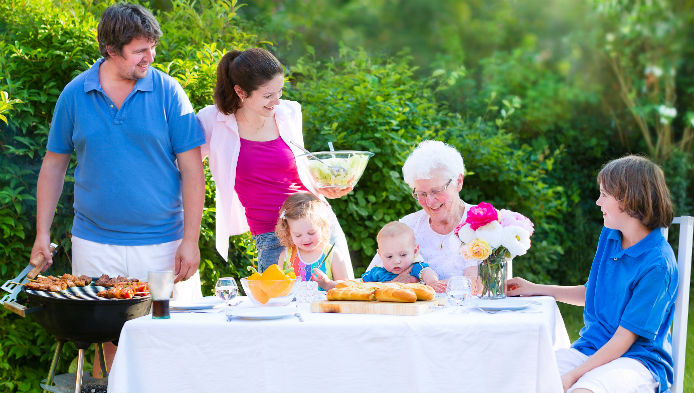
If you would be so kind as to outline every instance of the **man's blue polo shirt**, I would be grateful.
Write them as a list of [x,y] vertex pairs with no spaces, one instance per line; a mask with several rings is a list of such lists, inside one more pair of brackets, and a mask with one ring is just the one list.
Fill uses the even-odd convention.
[[638,360],[646,366],[660,385],[659,392],[667,392],[673,380],[673,366],[671,338],[669,328],[673,318],[678,282],[677,266],[673,250],[662,235],[660,229],[656,229],[635,245],[623,250],[621,246],[621,232],[603,227],[597,250],[586,286],[586,299],[584,311],[585,326],[580,332],[581,337],[571,346],[589,357],[603,346],[614,334],[620,326],[638,335],[637,340],[623,356]]
[[176,155],[204,144],[204,135],[185,92],[173,78],[151,67],[144,78],[138,80],[119,110],[104,92],[99,81],[99,68],[104,59],[99,59],[90,69],[80,74],[65,87],[57,102],[48,139],[47,151],[65,154],[76,153],[73,235],[84,239],[106,244],[125,245],[147,245],[167,242],[183,238],[183,217],[180,173],[177,167]]

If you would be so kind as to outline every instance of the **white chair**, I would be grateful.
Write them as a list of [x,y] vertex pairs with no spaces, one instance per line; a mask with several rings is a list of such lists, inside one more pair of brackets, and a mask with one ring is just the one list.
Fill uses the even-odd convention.
[[[680,228],[677,259],[679,280],[678,281],[678,292],[675,304],[675,313],[672,325],[672,343],[674,366],[674,382],[671,388],[672,393],[682,393],[683,389],[686,348],[689,295],[694,229],[694,217],[688,216],[681,216],[674,219],[672,224],[679,224]],[[663,235],[667,238],[668,229],[663,228]]]

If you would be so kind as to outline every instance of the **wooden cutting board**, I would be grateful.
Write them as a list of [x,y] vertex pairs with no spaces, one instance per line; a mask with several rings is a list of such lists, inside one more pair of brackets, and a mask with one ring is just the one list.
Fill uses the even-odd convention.
[[325,301],[313,302],[311,305],[311,312],[334,313],[376,314],[401,315],[419,315],[433,311],[442,302],[437,299],[430,301],[418,301],[414,303],[381,302],[375,301]]

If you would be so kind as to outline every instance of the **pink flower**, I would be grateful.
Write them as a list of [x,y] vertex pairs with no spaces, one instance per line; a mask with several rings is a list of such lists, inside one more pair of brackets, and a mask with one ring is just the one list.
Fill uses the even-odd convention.
[[490,204],[486,202],[482,202],[477,205],[472,207],[468,210],[466,219],[465,224],[470,224],[471,229],[476,230],[481,227],[493,221],[498,220],[498,214],[495,208]]
[[534,230],[534,225],[531,220],[519,213],[504,209],[502,209],[499,213],[501,223],[503,227],[513,226],[517,226],[522,228],[529,232],[529,236],[533,234]]

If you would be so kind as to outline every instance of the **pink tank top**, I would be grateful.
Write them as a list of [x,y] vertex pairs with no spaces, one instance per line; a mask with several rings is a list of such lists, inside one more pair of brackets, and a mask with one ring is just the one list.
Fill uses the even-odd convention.
[[280,207],[287,197],[299,191],[308,191],[299,178],[295,159],[290,147],[279,137],[270,141],[252,141],[241,138],[240,149],[236,171],[235,189],[241,203],[245,208],[247,220],[252,234],[255,235],[268,232],[274,232],[279,213]]

